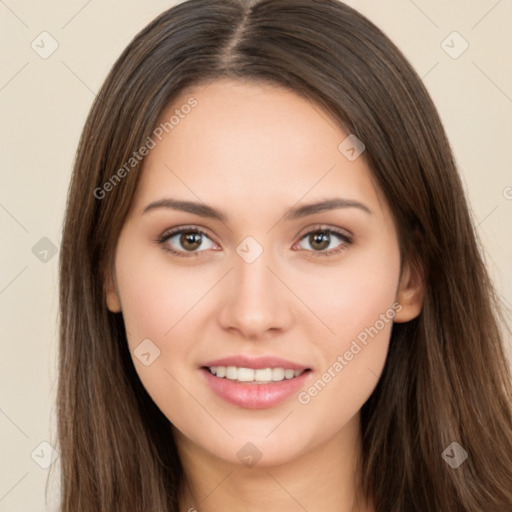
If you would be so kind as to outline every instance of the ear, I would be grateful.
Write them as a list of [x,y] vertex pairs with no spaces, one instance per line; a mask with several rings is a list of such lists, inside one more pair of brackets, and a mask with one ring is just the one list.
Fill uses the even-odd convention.
[[424,275],[421,266],[415,262],[408,261],[404,263],[397,292],[396,302],[401,305],[401,309],[397,309],[394,321],[398,323],[402,323],[407,322],[417,317],[420,313],[423,305],[425,285],[424,280]]
[[117,313],[121,311],[121,304],[112,273],[110,271],[105,280],[105,292],[107,308],[113,313]]

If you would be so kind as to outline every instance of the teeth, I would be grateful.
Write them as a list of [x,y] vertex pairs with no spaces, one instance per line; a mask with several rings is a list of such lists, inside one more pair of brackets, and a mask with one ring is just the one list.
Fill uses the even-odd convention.
[[232,366],[228,366],[226,369],[226,378],[228,379],[232,379],[236,380],[238,375],[238,371],[236,367]]
[[272,381],[272,369],[268,368],[264,369],[259,369],[255,370],[254,375],[254,380],[262,382],[268,382]]
[[288,369],[284,371],[284,378],[289,379],[293,378],[295,375],[294,370]]
[[291,379],[298,376],[303,373],[303,370],[286,369],[281,367],[275,368],[255,369],[242,367],[228,366],[215,366],[209,368],[210,372],[220,378],[226,378],[230,380],[236,380],[240,382],[249,382],[260,383],[277,382],[286,379]]
[[[246,368],[239,368],[237,369],[233,367],[235,371],[236,373],[237,371],[237,376],[233,377],[236,379],[236,377],[239,381],[246,382],[250,382],[254,380],[255,378],[255,374],[261,370],[259,370],[255,371],[254,369]],[[258,378],[257,380],[262,380]]]
[[272,371],[272,380],[275,381],[279,381],[284,379],[286,371],[284,368],[273,368]]

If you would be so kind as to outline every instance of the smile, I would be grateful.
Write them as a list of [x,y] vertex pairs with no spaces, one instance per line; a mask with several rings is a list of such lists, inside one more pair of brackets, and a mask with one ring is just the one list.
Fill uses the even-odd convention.
[[306,370],[297,370],[281,367],[256,369],[252,368],[231,366],[213,366],[207,368],[212,375],[232,381],[239,382],[259,384],[263,384],[271,382],[278,382],[284,380],[289,380],[299,376]]

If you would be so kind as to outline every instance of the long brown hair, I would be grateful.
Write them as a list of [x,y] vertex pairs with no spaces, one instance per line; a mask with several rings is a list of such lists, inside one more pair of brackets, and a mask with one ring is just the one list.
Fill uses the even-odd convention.
[[[361,410],[363,443],[361,461],[362,487],[379,512],[512,511],[512,444],[511,379],[503,348],[499,301],[488,276],[447,138],[434,106],[419,77],[391,41],[367,19],[337,0],[188,0],[163,13],[136,36],[112,68],[91,109],[82,134],[69,192],[60,263],[60,292],[61,316],[58,400],[58,432],[61,466],[61,512],[178,512],[178,494],[184,476],[167,418],[154,404],[138,378],[129,353],[122,315],[110,313],[105,304],[104,279],[111,265],[118,236],[134,195],[142,165],[137,164],[116,181],[112,178],[151,135],[161,112],[184,87],[224,77],[264,81],[284,86],[326,109],[345,131],[355,134],[367,146],[364,156],[393,213],[404,259],[414,260],[422,269],[426,286],[423,311],[415,320],[394,326],[385,368],[377,387]],[[455,441],[469,454],[467,460],[454,470],[441,455]]]

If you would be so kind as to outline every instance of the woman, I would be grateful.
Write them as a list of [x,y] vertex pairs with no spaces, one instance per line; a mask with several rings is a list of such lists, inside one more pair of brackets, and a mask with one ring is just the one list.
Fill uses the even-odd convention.
[[374,25],[352,9],[335,0],[189,0],[161,14],[132,41],[112,69],[93,106],[82,135],[69,194],[61,255],[61,342],[58,408],[62,480],[62,512],[259,510],[358,511],[512,511],[512,441],[511,382],[499,326],[499,303],[482,261],[459,177],[440,119],[419,78],[396,47]]

